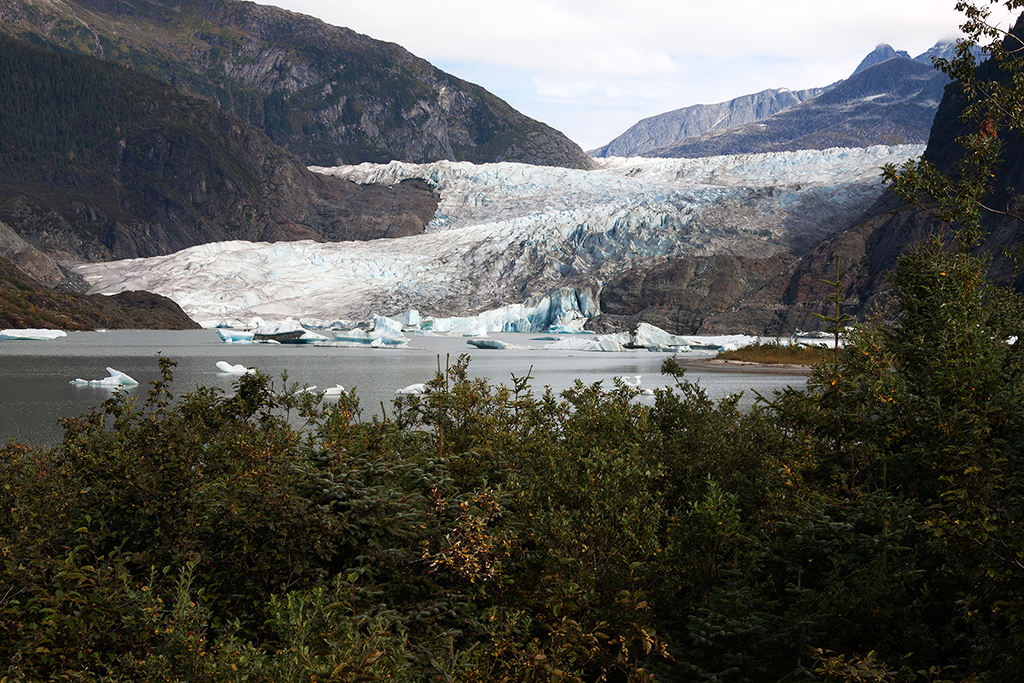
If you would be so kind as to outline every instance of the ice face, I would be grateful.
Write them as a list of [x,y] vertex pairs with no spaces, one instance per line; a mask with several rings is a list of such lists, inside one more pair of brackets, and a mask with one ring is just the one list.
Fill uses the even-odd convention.
[[490,331],[538,331],[553,326],[578,329],[586,319],[598,313],[596,300],[603,284],[618,273],[648,259],[718,253],[763,257],[782,251],[797,253],[843,227],[881,194],[880,165],[898,163],[923,152],[920,145],[730,156],[701,159],[604,159],[597,170],[584,171],[506,163],[478,165],[463,162],[369,165],[314,170],[359,182],[397,183],[410,178],[422,178],[438,190],[442,198],[435,216],[422,235],[365,242],[317,243],[308,241],[281,243],[225,242],[194,247],[166,256],[81,266],[80,271],[96,294],[141,289],[170,296],[194,319],[208,326],[260,319],[274,322],[292,316],[324,327],[343,319],[367,320],[375,314],[399,316],[415,309],[432,313],[434,329],[473,334]]
[[0,330],[0,340],[20,340],[43,341],[52,341],[67,336],[65,332],[61,330],[49,329],[39,329],[28,328],[24,329],[6,329]]

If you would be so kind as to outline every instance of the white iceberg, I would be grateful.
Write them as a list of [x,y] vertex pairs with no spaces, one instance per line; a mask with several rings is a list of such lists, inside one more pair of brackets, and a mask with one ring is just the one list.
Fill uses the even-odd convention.
[[344,394],[345,390],[343,386],[338,384],[332,387],[325,389],[322,393],[325,398],[339,397]]
[[689,352],[691,348],[687,340],[681,337],[669,333],[662,329],[641,321],[638,326],[634,336],[634,344],[655,351],[680,352]]
[[476,338],[467,340],[468,344],[480,349],[509,350],[533,350],[533,347],[506,342],[497,339],[489,338]]
[[108,377],[95,380],[86,380],[79,378],[74,379],[70,383],[76,385],[80,385],[97,386],[111,388],[137,386],[138,382],[128,375],[113,368],[107,367]]
[[217,361],[215,365],[222,373],[229,374],[251,374],[255,372],[254,368],[249,368],[241,364],[231,364],[226,361]]
[[24,329],[8,329],[0,330],[0,340],[22,340],[45,341],[50,341],[67,336],[67,333],[61,330],[47,329],[39,329],[28,328]]
[[253,332],[253,342],[264,343],[297,344],[308,344],[327,341],[327,337],[292,324],[285,323],[276,325],[258,327]]
[[543,346],[548,350],[607,352],[621,352],[625,350],[629,335],[624,333],[613,335],[600,335],[589,337],[565,337]]

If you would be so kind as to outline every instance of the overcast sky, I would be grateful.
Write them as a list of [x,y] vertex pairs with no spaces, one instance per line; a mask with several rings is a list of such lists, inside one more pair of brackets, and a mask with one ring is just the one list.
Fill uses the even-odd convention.
[[915,57],[942,39],[956,39],[963,16],[954,10],[955,0],[591,0],[259,0],[353,29],[376,39],[397,43],[446,72],[484,87],[525,114],[555,127],[587,150],[606,144],[642,118],[699,103],[714,103],[770,88],[800,89],[826,85],[850,75],[865,55],[884,42]]

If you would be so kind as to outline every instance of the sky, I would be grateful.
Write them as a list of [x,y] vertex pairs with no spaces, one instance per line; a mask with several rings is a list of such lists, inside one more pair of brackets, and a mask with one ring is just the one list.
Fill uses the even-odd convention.
[[824,86],[849,76],[864,57],[882,42],[916,57],[941,40],[954,40],[964,19],[951,0],[707,0],[265,0],[259,2],[318,17],[331,25],[343,26],[379,40],[397,43],[440,69],[486,88],[521,112],[563,132],[586,151],[604,145],[644,118],[692,105],[714,103],[771,88],[801,89]]

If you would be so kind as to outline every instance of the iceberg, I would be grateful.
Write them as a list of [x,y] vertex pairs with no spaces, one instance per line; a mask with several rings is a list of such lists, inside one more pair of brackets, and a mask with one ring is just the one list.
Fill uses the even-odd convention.
[[663,330],[647,323],[640,322],[634,335],[634,344],[652,351],[675,352],[689,352],[691,347],[688,341],[682,337],[670,334]]
[[139,385],[136,380],[124,373],[107,366],[108,377],[95,380],[86,380],[79,378],[73,379],[70,383],[76,385],[80,385],[97,386],[109,388],[128,387]]
[[217,327],[216,331],[224,343],[253,343],[254,332],[250,330],[236,330],[228,328],[223,328]]
[[276,325],[259,327],[253,331],[253,341],[259,343],[302,344],[309,344],[323,341],[327,341],[327,337],[301,327],[285,323]]
[[526,345],[521,345],[490,338],[477,338],[466,340],[468,344],[480,349],[509,350],[533,350],[533,347]]
[[382,316],[374,316],[372,329],[366,330],[357,327],[349,329],[331,329],[334,341],[342,345],[350,345],[357,346],[368,345],[375,348],[398,347],[407,345],[409,338],[403,334],[403,322]]
[[47,329],[39,329],[28,328],[24,329],[6,329],[0,330],[0,340],[21,340],[44,341],[51,341],[67,336],[67,333],[61,330]]
[[251,374],[255,372],[255,369],[246,367],[245,365],[239,364],[231,364],[225,361],[217,361],[215,365],[222,373],[229,374]]
[[322,393],[325,398],[335,398],[339,397],[344,394],[345,390],[343,386],[339,384],[334,385],[336,386],[325,389]]
[[625,350],[629,342],[629,334],[620,333],[615,335],[600,335],[589,337],[564,337],[545,345],[544,349],[550,350],[608,352],[621,352]]

